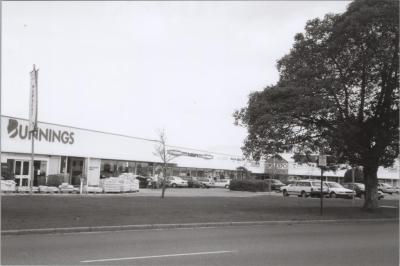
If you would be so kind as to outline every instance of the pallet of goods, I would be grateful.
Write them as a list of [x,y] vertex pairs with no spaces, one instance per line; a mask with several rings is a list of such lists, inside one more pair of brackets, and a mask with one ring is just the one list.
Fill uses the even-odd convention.
[[119,178],[115,177],[109,177],[111,178],[107,178],[100,181],[100,185],[103,189],[105,193],[117,193],[121,192],[121,186]]
[[102,187],[98,187],[84,186],[83,189],[84,192],[91,193],[103,193],[103,189]]
[[121,190],[123,189],[124,191],[122,192],[138,192],[139,190],[139,180],[137,180],[135,175],[130,173],[124,173],[120,175],[119,174],[119,178],[121,183]]
[[59,191],[62,193],[70,193],[75,192],[74,188],[73,186],[68,184],[69,183],[62,183],[59,187]]
[[12,180],[1,180],[1,185],[0,183],[1,189],[1,191],[4,192],[15,192],[16,190],[16,182]]
[[59,191],[60,190],[56,187],[52,186],[39,186],[39,192],[42,193],[58,193]]
[[[17,192],[22,193],[29,193],[30,191],[30,190],[29,186],[18,186],[16,189]],[[32,186],[32,192],[35,193],[39,192],[39,188],[36,186]]]

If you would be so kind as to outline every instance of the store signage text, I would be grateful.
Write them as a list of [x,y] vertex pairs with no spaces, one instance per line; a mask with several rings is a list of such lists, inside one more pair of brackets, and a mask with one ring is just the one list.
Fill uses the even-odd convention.
[[[65,144],[70,144],[71,146],[74,142],[74,132],[65,131],[61,130],[56,130],[48,128],[45,129],[38,127],[34,135],[35,140],[51,142],[57,142]],[[14,138],[18,137],[21,139],[31,139],[32,135],[29,131],[28,125],[23,125],[19,124],[17,120],[13,119],[9,119],[7,129],[10,138]]]
[[195,157],[209,160],[214,158],[213,155],[207,154],[201,154],[185,152],[178,150],[169,150],[166,152],[170,155],[175,156],[182,156]]
[[270,163],[266,163],[265,166],[266,169],[288,169],[288,163],[274,163],[276,164]]

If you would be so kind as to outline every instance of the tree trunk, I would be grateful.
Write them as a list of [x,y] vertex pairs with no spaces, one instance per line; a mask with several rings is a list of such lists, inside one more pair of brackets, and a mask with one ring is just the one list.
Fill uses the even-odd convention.
[[163,174],[162,187],[162,193],[161,198],[164,198],[164,196],[166,188],[166,166],[164,162],[163,170]]
[[365,200],[363,208],[364,209],[368,211],[372,211],[378,208],[378,201],[377,180],[377,174],[378,166],[370,164],[368,164],[363,166],[365,189],[366,189],[365,194]]

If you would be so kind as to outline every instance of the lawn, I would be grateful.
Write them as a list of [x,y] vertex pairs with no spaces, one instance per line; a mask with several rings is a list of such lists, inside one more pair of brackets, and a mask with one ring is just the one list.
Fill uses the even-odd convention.
[[[2,230],[94,226],[125,225],[185,223],[255,221],[324,219],[391,218],[399,218],[398,208],[381,208],[372,214],[361,210],[362,201],[358,199],[353,206],[351,200],[337,199],[324,199],[324,215],[320,217],[320,199],[306,199],[294,197],[284,198],[279,196],[233,197],[170,197],[162,199],[154,196],[98,195],[10,195],[1,197],[1,222]],[[380,201],[381,205],[393,205],[398,206],[398,201]]]

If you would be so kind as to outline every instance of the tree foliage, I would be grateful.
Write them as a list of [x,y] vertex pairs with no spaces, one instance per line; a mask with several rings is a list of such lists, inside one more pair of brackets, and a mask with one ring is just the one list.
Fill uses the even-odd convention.
[[234,113],[236,123],[248,127],[248,135],[243,148],[245,154],[256,159],[275,152],[294,147],[303,152],[315,151],[336,156],[338,162],[346,162],[363,166],[366,179],[371,181],[370,188],[376,183],[376,174],[378,166],[391,166],[399,153],[399,136],[398,132],[399,118],[399,44],[399,4],[395,1],[356,0],[350,4],[344,14],[328,14],[322,19],[317,18],[307,22],[304,33],[297,34],[291,52],[279,60],[277,65],[280,76],[279,82],[249,96],[248,106]]

